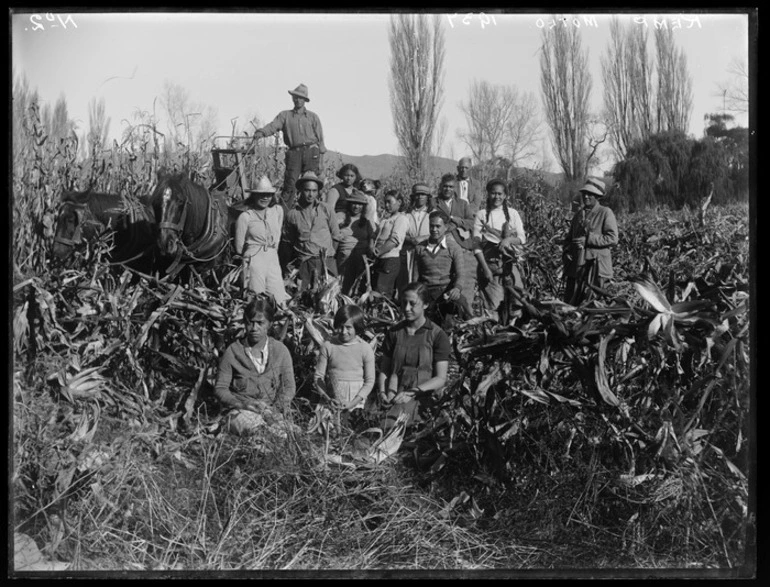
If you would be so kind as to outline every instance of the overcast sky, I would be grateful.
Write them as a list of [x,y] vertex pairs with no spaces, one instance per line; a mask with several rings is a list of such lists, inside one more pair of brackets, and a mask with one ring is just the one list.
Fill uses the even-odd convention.
[[[292,103],[287,92],[303,82],[309,89],[309,108],[321,116],[328,148],[352,155],[373,155],[398,152],[389,103],[388,14],[150,13],[65,13],[33,15],[28,13],[12,15],[12,62],[14,76],[24,74],[43,99],[53,103],[62,92],[66,97],[70,115],[86,131],[90,99],[104,97],[114,137],[124,130],[135,109],[151,111],[166,79],[188,89],[193,100],[216,108],[221,135],[230,133],[232,119],[247,120],[256,114],[266,123]],[[458,157],[466,153],[455,132],[465,125],[458,103],[467,98],[468,86],[474,78],[500,84],[515,84],[521,91],[533,93],[540,104],[539,50],[543,26],[548,27],[552,17],[542,14],[496,14],[493,20],[476,13],[463,23],[463,15],[441,15],[446,32],[445,99],[441,113],[448,121],[447,141],[441,155]],[[693,83],[694,105],[689,132],[702,136],[704,115],[722,107],[716,84],[727,80],[732,59],[747,60],[749,47],[748,18],[745,14],[674,13],[657,16],[657,22],[673,29],[676,43],[685,50]],[[593,78],[592,106],[597,113],[602,107],[600,57],[608,46],[610,14],[577,15]],[[649,29],[651,46],[656,16],[651,14],[626,13],[621,19]]]

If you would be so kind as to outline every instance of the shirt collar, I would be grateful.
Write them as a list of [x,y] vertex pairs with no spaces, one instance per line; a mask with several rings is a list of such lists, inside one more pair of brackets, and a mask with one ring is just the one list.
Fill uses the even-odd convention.
[[293,112],[297,114],[303,114],[306,112],[306,108],[304,104],[302,107],[298,108],[293,108],[292,111]]
[[433,251],[440,247],[441,248],[447,249],[447,238],[446,233],[438,243],[431,243],[429,240],[426,246],[430,247],[431,251]]

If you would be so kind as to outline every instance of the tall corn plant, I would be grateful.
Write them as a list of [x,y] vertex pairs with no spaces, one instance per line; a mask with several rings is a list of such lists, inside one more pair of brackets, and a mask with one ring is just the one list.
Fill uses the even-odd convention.
[[77,161],[77,138],[73,136],[63,137],[53,140],[45,131],[41,122],[39,107],[36,102],[31,102],[20,125],[20,133],[14,137],[13,204],[13,222],[12,241],[14,270],[17,275],[39,274],[45,271],[54,234],[57,202],[60,192],[75,188],[79,172]]

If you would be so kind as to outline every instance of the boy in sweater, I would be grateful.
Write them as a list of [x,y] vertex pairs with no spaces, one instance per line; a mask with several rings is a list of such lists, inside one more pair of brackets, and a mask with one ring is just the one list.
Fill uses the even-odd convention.
[[415,248],[415,264],[419,281],[425,284],[432,301],[429,311],[430,316],[438,325],[444,325],[447,317],[457,315],[462,321],[470,318],[472,314],[469,302],[462,294],[460,287],[465,277],[465,267],[462,249],[453,238],[446,238],[449,221],[447,214],[440,210],[433,210],[429,216],[429,237],[427,242],[419,245]]

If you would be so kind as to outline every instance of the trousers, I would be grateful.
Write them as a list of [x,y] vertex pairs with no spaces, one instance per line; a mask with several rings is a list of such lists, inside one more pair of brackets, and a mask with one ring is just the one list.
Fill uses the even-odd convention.
[[288,209],[292,209],[296,203],[296,191],[295,184],[300,175],[308,171],[312,171],[317,175],[321,176],[321,163],[322,159],[318,145],[310,145],[293,149],[287,149],[285,157],[285,169],[283,189],[283,197]]

